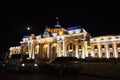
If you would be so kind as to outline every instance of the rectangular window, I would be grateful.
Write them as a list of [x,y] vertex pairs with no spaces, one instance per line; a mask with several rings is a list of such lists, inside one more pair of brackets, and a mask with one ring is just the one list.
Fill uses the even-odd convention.
[[109,44],[109,48],[112,48],[112,44]]
[[94,49],[97,49],[97,45],[94,45]]
[[120,43],[119,44],[118,42],[117,47],[120,47]]
[[104,48],[104,45],[102,45],[101,48]]

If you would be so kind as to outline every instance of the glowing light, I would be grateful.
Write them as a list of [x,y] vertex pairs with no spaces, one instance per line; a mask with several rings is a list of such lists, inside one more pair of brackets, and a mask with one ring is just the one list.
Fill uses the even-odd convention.
[[24,62],[22,65],[23,66],[25,66]]
[[30,27],[27,27],[28,32],[30,29]]
[[59,31],[59,35],[62,35],[63,33],[63,31]]
[[88,44],[87,49],[91,49],[91,45],[90,47]]
[[34,64],[34,66],[39,66],[36,64]]
[[32,59],[28,57],[25,59],[29,60]]

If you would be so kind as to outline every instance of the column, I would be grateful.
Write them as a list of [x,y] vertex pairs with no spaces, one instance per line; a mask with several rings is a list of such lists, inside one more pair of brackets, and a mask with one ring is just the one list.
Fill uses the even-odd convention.
[[84,47],[85,50],[85,57],[88,57],[87,45],[87,42],[85,40],[84,45],[85,49]]
[[61,55],[66,56],[65,49],[65,44],[63,39],[62,43],[63,41],[63,54]]
[[50,42],[48,42],[47,53],[47,58],[49,58],[50,48]]
[[75,56],[78,58],[79,57],[78,54],[78,41],[76,41],[76,52]]
[[32,45],[30,44],[28,44],[28,50],[29,58],[32,58]]
[[108,42],[105,43],[106,51],[106,58],[107,58],[111,57],[109,55],[108,49],[109,47],[108,46]]
[[38,49],[39,53],[38,51],[39,55],[39,58],[41,58],[41,54],[40,50],[41,52],[40,44],[39,42],[38,46],[39,44],[39,51]]
[[58,40],[57,42],[57,57],[60,57],[60,48],[59,45],[60,47],[60,42]]
[[85,57],[84,45],[84,41],[82,41],[82,56],[83,60]]
[[32,59],[36,58],[35,57],[35,46],[36,45],[32,44]]
[[116,59],[118,57],[116,49],[116,42],[113,42],[113,44],[114,56]]
[[98,45],[98,55],[100,59],[101,57],[101,44],[100,43],[96,44]]

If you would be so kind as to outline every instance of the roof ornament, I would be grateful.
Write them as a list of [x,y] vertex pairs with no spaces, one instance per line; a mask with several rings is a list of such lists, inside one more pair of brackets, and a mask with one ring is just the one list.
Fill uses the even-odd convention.
[[55,26],[56,27],[61,27],[61,25],[59,23],[59,17],[56,17],[57,23]]

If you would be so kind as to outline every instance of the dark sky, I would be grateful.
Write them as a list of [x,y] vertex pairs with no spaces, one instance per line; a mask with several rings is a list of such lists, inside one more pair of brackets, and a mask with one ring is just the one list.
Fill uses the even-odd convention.
[[[94,37],[95,36],[103,35],[120,34],[119,28],[120,24],[120,19],[119,21],[120,15],[120,5],[115,2],[80,2],[82,1],[77,2],[68,0],[63,2],[62,1],[54,0],[55,1],[49,0],[51,1],[44,0],[44,2],[40,0],[36,0],[30,1],[32,0],[26,1],[18,0],[14,1],[8,0],[10,1],[4,1],[0,3],[0,19],[1,23],[0,30],[1,35],[0,44],[0,54],[4,54],[8,50],[10,46],[15,46],[20,45],[19,43],[23,36],[30,33],[35,33],[36,35],[41,34],[43,33],[43,29],[44,31],[46,25],[50,27],[55,25],[56,23],[55,17],[58,16],[59,18],[60,23],[62,26],[62,27],[66,28],[70,26],[81,25],[81,27],[82,27]],[[31,31],[28,32],[26,29],[26,26],[29,26],[27,25],[31,26]]]

